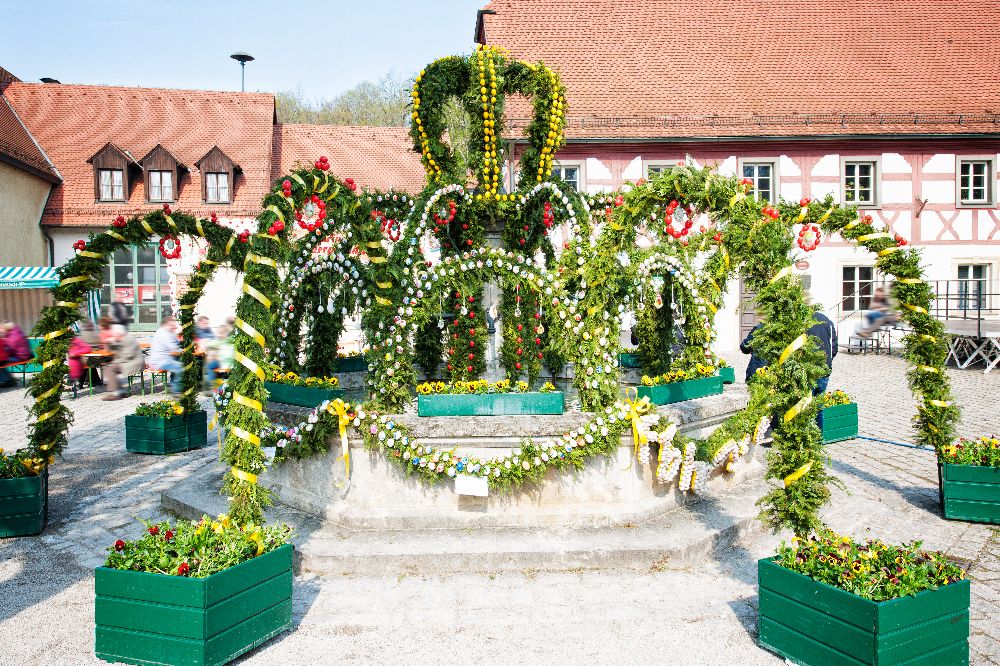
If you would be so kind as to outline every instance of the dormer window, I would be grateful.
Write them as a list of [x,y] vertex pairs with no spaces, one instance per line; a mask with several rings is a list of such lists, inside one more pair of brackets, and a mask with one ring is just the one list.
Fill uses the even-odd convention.
[[222,150],[215,146],[195,164],[201,170],[202,178],[203,199],[206,203],[217,204],[230,204],[233,200],[236,174],[241,171],[240,167],[231,160]]
[[135,160],[129,152],[109,142],[87,161],[94,166],[94,196],[96,202],[126,202],[129,197],[132,177],[141,171],[141,167]]
[[146,200],[150,203],[169,203],[176,201],[181,172],[188,171],[187,167],[179,161],[176,157],[159,143],[140,161],[145,173]]

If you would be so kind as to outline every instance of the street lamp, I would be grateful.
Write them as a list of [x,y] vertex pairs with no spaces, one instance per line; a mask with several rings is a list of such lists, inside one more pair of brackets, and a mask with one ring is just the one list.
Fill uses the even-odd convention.
[[246,63],[254,60],[255,58],[249,54],[244,52],[237,52],[230,55],[231,58],[238,61],[241,66],[241,92],[245,90],[245,67]]

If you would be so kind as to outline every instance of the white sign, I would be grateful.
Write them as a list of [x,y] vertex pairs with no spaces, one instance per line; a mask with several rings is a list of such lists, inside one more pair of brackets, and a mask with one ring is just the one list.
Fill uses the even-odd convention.
[[462,474],[458,474],[455,478],[455,484],[454,489],[456,494],[484,497],[488,496],[488,483],[486,477],[481,477]]

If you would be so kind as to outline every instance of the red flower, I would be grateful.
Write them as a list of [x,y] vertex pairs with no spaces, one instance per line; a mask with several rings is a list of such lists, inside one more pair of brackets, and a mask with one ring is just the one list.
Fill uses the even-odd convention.
[[169,541],[169,540],[173,539],[174,535],[174,534],[171,530],[167,530],[165,533],[165,540]]
[[177,574],[181,576],[185,575],[189,572],[190,568],[189,564],[186,562],[182,562],[177,569]]
[[86,246],[86,241],[82,240],[77,240],[79,241],[74,242],[73,246],[75,250],[80,251],[84,250]]
[[122,540],[120,539],[115,542],[114,547],[117,552],[120,552],[124,550],[126,543]]
[[157,535],[159,532],[159,528],[156,524],[148,528],[148,533],[151,535]]

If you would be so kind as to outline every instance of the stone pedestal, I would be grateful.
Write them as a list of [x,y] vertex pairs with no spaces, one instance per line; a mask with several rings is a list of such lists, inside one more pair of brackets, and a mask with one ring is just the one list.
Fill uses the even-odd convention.
[[[300,461],[288,461],[271,469],[260,480],[273,490],[280,502],[349,529],[409,529],[483,527],[600,527],[642,521],[681,505],[694,497],[676,490],[676,483],[662,484],[655,479],[653,467],[634,460],[630,430],[615,455],[591,459],[580,471],[552,470],[541,483],[486,497],[456,495],[452,479],[430,486],[404,472],[381,453],[365,450],[358,432],[351,432],[351,476],[346,478],[337,438],[330,453]],[[590,420],[591,414],[577,412],[556,416],[507,417],[420,417],[408,414],[392,417],[407,427],[426,445],[448,448],[458,446],[468,455],[495,456],[518,446],[524,437],[555,437]],[[746,387],[735,384],[722,395],[657,408],[678,423],[681,432],[694,437],[705,437],[724,419],[747,404]],[[717,470],[708,484],[710,494],[762,473],[762,466],[754,460],[752,450],[729,475]]]

